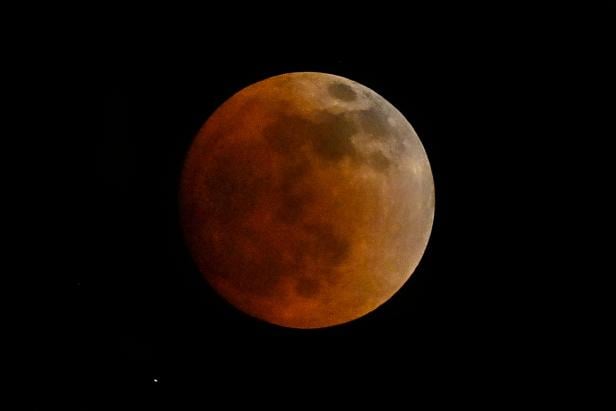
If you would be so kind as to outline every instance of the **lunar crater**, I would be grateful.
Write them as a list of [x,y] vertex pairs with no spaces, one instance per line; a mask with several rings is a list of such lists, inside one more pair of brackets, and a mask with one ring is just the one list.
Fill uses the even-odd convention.
[[340,82],[336,82],[328,85],[328,92],[335,98],[345,101],[352,101],[356,99],[357,95],[353,88],[346,84]]

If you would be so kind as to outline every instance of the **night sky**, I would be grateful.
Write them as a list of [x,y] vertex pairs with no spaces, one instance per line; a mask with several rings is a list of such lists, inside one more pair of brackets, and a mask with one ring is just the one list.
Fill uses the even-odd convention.
[[[79,392],[78,409],[92,409],[118,395],[129,395],[131,405],[154,404],[163,396],[187,390],[203,397],[194,404],[207,404],[207,399],[220,397],[222,387],[261,384],[274,392],[284,383],[292,393],[340,391],[340,381],[362,381],[357,390],[399,371],[402,386],[418,379],[435,383],[441,379],[466,381],[471,370],[497,386],[490,376],[526,361],[535,341],[545,332],[547,315],[536,311],[547,281],[535,275],[550,265],[536,262],[543,252],[541,234],[533,235],[531,218],[552,213],[552,209],[539,200],[550,177],[536,178],[536,170],[543,167],[546,150],[555,140],[550,128],[557,111],[547,102],[563,98],[561,66],[576,45],[576,34],[566,23],[543,31],[545,20],[521,12],[525,25],[498,19],[470,25],[440,22],[411,32],[397,28],[390,41],[364,37],[348,46],[312,39],[292,47],[267,40],[213,47],[210,41],[192,45],[143,45],[107,59],[91,90],[100,98],[94,150],[93,209],[89,219],[88,259],[71,278],[64,291],[63,319],[45,319],[45,328],[62,343],[61,355],[50,348],[44,353],[60,364],[48,369],[63,388],[59,393]],[[425,255],[407,284],[379,309],[353,322],[327,329],[301,330],[278,327],[244,315],[218,296],[202,277],[190,256],[181,234],[178,204],[179,179],[184,157],[197,131],[218,106],[241,88],[270,76],[292,71],[317,71],[341,75],[370,87],[391,102],[412,123],[428,154],[435,182],[436,204],[433,230]],[[311,372],[320,376],[307,383]]]
[[[477,88],[478,78],[486,75],[487,67],[450,70],[460,59],[469,59],[468,51],[441,55],[417,54],[427,65],[411,59],[388,62],[386,55],[367,60],[362,56],[330,56],[315,61],[311,58],[282,62],[235,61],[212,66],[208,61],[191,62],[189,74],[173,72],[148,84],[113,86],[105,97],[105,137],[96,153],[99,193],[101,257],[80,286],[94,315],[89,338],[106,340],[107,353],[123,372],[117,377],[121,383],[147,385],[156,377],[163,383],[187,376],[181,371],[166,371],[190,362],[190,368],[220,360],[230,344],[270,344],[270,339],[298,353],[335,337],[362,343],[374,339],[405,347],[400,354],[413,357],[413,344],[443,344],[485,330],[501,315],[483,308],[491,301],[499,301],[507,291],[500,289],[496,278],[510,269],[499,263],[499,248],[489,230],[504,230],[509,222],[500,219],[491,203],[507,200],[498,197],[502,178],[487,171],[498,158],[483,157],[485,144],[493,145],[496,157],[500,148],[494,136],[512,133],[501,124],[499,107],[488,107],[495,94],[516,87],[513,83]],[[406,285],[385,305],[363,318],[337,327],[312,331],[281,328],[250,318],[223,301],[204,281],[192,261],[181,235],[178,205],[179,178],[184,156],[198,129],[216,107],[238,89],[271,75],[299,70],[329,72],[351,78],[376,90],[404,113],[419,135],[431,161],[436,187],[436,209],[432,237],[420,265]],[[485,190],[491,191],[487,204]]]

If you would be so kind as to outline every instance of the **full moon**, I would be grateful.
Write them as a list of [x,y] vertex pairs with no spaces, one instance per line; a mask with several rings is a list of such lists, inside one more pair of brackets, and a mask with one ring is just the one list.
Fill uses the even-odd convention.
[[335,75],[311,72],[299,72],[275,76],[248,86],[231,97],[214,112],[195,137],[184,164],[180,193],[182,225],[189,249],[201,273],[221,296],[241,311],[270,323],[293,328],[319,328],[345,323],[363,316],[383,304],[399,290],[415,270],[426,248],[434,218],[434,187],[431,169],[425,150],[411,125],[397,109],[377,93],[359,83]]

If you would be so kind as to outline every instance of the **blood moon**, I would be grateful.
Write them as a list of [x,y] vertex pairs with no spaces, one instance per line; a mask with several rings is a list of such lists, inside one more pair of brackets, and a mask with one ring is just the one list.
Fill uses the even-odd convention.
[[324,73],[300,72],[275,76],[248,86],[227,100],[208,120],[196,136],[185,161],[181,185],[181,212],[185,238],[197,266],[215,290],[233,305],[246,313],[271,323],[293,328],[318,328],[344,323],[363,316],[388,300],[412,274],[423,254],[431,231],[434,213],[434,185],[428,158],[416,133],[401,113],[374,91],[349,79]]

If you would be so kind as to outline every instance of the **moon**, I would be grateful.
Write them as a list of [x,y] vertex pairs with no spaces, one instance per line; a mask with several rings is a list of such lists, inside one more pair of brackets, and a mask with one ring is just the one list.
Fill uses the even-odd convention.
[[186,158],[182,175],[180,194],[182,225],[188,247],[200,271],[215,290],[239,310],[270,323],[293,328],[320,328],[345,323],[363,316],[389,300],[413,274],[426,248],[434,219],[434,183],[427,155],[413,127],[396,108],[374,91],[354,81],[335,75],[312,72],[300,72],[278,75],[250,85],[231,97],[214,112],[195,137]]

